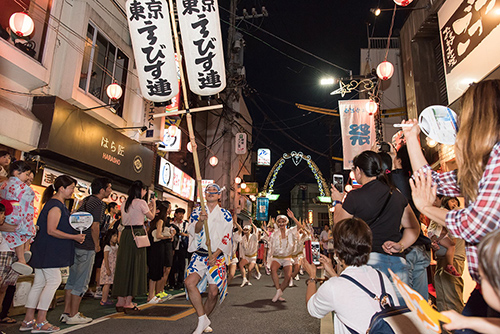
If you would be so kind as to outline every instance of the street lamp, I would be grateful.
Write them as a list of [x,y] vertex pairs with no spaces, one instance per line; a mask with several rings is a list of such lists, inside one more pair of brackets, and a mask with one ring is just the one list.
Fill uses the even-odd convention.
[[323,85],[333,85],[335,82],[334,78],[330,78],[332,77],[328,78],[323,78],[320,80],[320,84]]

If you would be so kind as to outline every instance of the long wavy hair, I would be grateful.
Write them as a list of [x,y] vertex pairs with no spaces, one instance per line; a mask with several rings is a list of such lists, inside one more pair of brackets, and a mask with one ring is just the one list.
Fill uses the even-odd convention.
[[455,150],[458,169],[457,178],[462,193],[468,201],[473,201],[477,198],[478,188],[478,184],[485,170],[491,151],[494,146],[500,139],[500,80],[487,80],[482,82],[471,85],[462,98],[462,110],[460,116],[460,129],[457,135]]

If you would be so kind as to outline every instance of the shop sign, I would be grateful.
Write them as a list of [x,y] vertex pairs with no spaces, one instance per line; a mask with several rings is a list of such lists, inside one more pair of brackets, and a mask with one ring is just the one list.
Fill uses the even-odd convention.
[[144,104],[144,116],[143,123],[146,127],[146,129],[140,136],[140,142],[157,142],[162,141],[165,127],[165,121],[164,117],[156,118],[152,117],[157,113],[163,113],[165,108],[159,107],[155,107],[153,102],[146,100]]
[[[74,196],[78,199],[82,199],[90,194],[90,190],[91,182],[84,180],[80,179],[70,175],[72,178],[76,179],[77,183],[75,189]],[[43,170],[42,180],[41,184],[44,188],[52,185],[57,177],[64,174],[55,170],[45,167]],[[102,200],[105,202],[114,202],[121,206],[126,200],[128,196],[124,193],[114,190],[113,190],[109,197]],[[111,179],[111,185],[113,182]]]
[[257,165],[262,166],[270,166],[271,162],[271,154],[270,149],[266,149],[260,148],[262,149],[258,149],[257,156]]
[[268,219],[269,199],[266,197],[258,197],[256,201],[256,206],[257,210],[256,215],[256,220],[265,221],[269,220]]
[[151,182],[152,170],[151,165],[154,159],[153,152],[139,143],[133,140],[59,98],[52,96],[35,98],[32,111],[39,118],[43,125],[42,132],[39,142],[39,150],[57,153],[57,154],[124,178],[128,180],[140,180],[148,186]]
[[237,133],[235,137],[236,144],[235,145],[235,153],[240,155],[248,153],[247,152],[247,134],[245,133]]
[[163,158],[159,157],[160,161],[158,177],[158,184],[172,191],[178,195],[189,200],[194,201],[195,189],[196,183],[194,179],[175,166],[167,160]]
[[189,85],[191,91],[196,94],[203,96],[207,96],[214,95],[222,91],[226,85],[226,81],[224,61],[224,55],[217,0],[209,1],[177,1],[177,11],[179,19],[179,24],[183,43],[183,47]]
[[146,1],[142,0],[127,0],[126,5],[127,16],[129,28],[139,80],[140,87],[143,97],[148,100],[156,102],[165,102],[169,100],[178,93],[177,76],[171,27],[169,10],[167,2],[164,0]]
[[181,149],[181,145],[182,131],[179,129],[174,136],[170,136],[168,129],[164,131],[163,138],[161,142],[158,146],[158,150],[162,151],[171,152],[179,152]]
[[471,83],[480,81],[500,65],[500,57],[490,56],[500,54],[500,14],[500,1],[464,0],[462,1],[445,1],[439,10],[438,17],[444,66],[446,74],[446,81],[449,101],[453,102],[458,99]]
[[244,195],[254,195],[258,194],[258,182],[245,182],[246,186],[246,188],[241,188],[241,194]]

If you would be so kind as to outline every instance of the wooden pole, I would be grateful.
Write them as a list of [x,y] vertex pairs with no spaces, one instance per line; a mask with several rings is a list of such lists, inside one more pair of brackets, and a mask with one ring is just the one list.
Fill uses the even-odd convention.
[[[188,94],[183,70],[180,46],[175,17],[173,0],[169,0],[169,8],[171,19],[176,52],[179,57],[179,69],[182,91],[184,102],[184,106],[186,110],[186,116],[188,127],[188,131],[193,151],[193,160],[195,168],[196,179],[198,191],[198,195],[200,199],[201,211],[202,214],[206,214],[206,211],[204,203],[201,174],[194,131],[192,123],[192,116],[189,107]],[[208,253],[210,257],[212,253],[207,219],[203,222],[204,226],[206,241],[206,245],[208,248]]]

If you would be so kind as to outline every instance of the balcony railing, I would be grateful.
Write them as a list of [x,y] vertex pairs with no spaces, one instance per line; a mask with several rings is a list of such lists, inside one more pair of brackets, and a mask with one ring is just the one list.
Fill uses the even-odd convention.
[[[374,49],[383,49],[387,48],[387,38],[371,37],[373,38],[369,38],[369,48]],[[395,38],[393,36],[390,40],[389,44],[389,48],[393,49],[397,49],[401,47],[400,46],[399,38]]]

